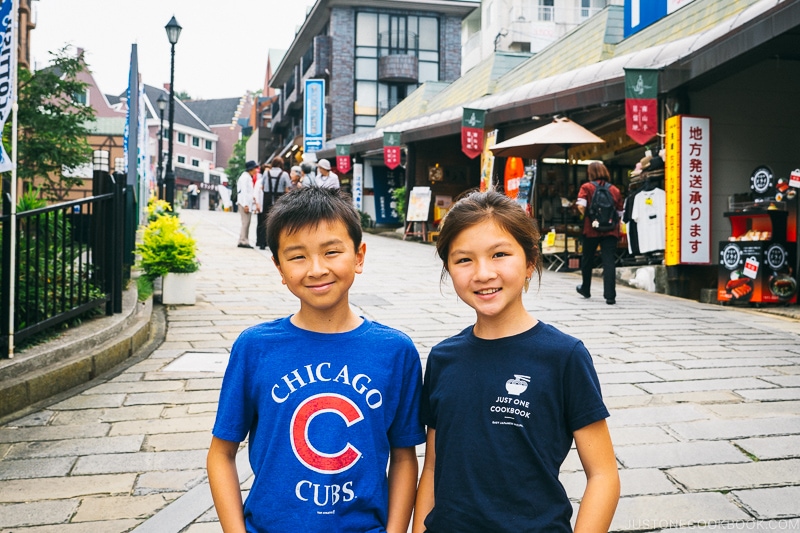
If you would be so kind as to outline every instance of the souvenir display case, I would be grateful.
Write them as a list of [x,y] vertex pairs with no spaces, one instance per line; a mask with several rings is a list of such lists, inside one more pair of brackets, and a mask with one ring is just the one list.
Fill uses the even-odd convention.
[[795,270],[797,249],[796,206],[796,190],[789,194],[772,185],[772,173],[765,167],[759,167],[751,178],[751,194],[749,199],[744,199],[742,195],[737,195],[734,201],[729,202],[730,211],[723,213],[730,223],[731,231],[728,240],[720,242],[720,260],[717,293],[718,300],[723,303],[772,304],[789,304],[797,302],[797,276]]

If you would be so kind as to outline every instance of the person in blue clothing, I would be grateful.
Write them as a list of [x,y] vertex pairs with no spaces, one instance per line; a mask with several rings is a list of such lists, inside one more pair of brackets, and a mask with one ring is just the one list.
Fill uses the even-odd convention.
[[605,419],[608,415],[591,358],[582,342],[533,317],[524,307],[523,295],[535,273],[541,278],[540,236],[535,223],[514,200],[494,191],[473,193],[457,202],[444,217],[435,247],[443,265],[442,279],[449,274],[458,297],[476,311],[476,323],[432,348],[425,371],[422,406],[423,420],[428,426],[425,459],[417,493],[413,533],[492,533],[571,532],[572,505],[558,478],[559,469],[574,441],[588,480],[575,523],[575,532],[608,532],[619,496],[619,480],[615,456]]
[[[223,382],[207,463],[209,483],[224,532],[339,532],[406,533],[414,504],[418,470],[415,447],[426,439],[419,412],[422,381],[422,371],[418,352],[408,335],[357,315],[350,309],[348,294],[356,276],[363,271],[365,252],[359,216],[347,197],[336,189],[301,188],[279,198],[271,209],[267,223],[267,241],[283,283],[300,301],[300,309],[290,316],[246,329],[235,341]],[[242,501],[235,460],[239,444],[248,437],[250,463],[255,476],[247,501]]]

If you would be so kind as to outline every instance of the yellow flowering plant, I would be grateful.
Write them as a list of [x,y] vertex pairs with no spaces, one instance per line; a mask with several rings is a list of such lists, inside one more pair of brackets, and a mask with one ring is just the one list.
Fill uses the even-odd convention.
[[147,204],[148,221],[153,221],[160,217],[171,213],[172,209],[169,203],[163,200],[160,200],[155,197],[151,197]]
[[144,230],[141,243],[136,247],[139,255],[139,265],[148,279],[152,280],[168,273],[188,273],[197,271],[200,265],[196,257],[196,242],[186,227],[174,216],[157,216]]

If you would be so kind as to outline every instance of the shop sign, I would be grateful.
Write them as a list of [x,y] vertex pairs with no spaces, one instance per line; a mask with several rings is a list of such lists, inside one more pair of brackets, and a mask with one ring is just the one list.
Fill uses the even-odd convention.
[[400,132],[384,132],[384,163],[388,168],[393,170],[400,165],[401,156],[400,139]]
[[667,203],[665,265],[687,264],[711,264],[711,196],[710,183],[711,175],[710,118],[679,115],[666,120],[666,144],[665,183]]
[[[2,71],[7,81],[9,77],[9,64],[14,65],[9,58],[16,55],[16,37],[14,32],[16,23],[14,8],[12,0],[4,0],[0,5],[0,35],[5,36],[0,41],[0,53],[5,59],[2,64],[6,67]],[[0,130],[8,119],[11,115],[12,105],[15,101],[14,93],[17,89],[6,81],[3,85],[2,96],[0,100]],[[0,142],[0,172],[10,171],[15,165],[5,150],[4,145]]]
[[658,93],[658,71],[650,69],[625,69],[625,80],[626,132],[630,138],[643,146],[657,134],[658,126],[658,103],[657,99]]
[[481,156],[481,165],[480,188],[481,192],[491,189],[494,163],[494,156],[491,149],[496,143],[498,130],[493,130],[491,131],[485,132],[485,139],[483,147],[483,152]]
[[350,145],[348,144],[336,144],[336,166],[339,171],[343,174],[347,174],[351,170]]
[[483,139],[485,120],[485,110],[463,108],[461,134],[462,152],[470,158],[473,159],[481,154],[483,150],[484,139]]
[[325,79],[305,79],[304,93],[303,148],[303,153],[313,153],[322,149],[324,145],[326,126],[325,99]]

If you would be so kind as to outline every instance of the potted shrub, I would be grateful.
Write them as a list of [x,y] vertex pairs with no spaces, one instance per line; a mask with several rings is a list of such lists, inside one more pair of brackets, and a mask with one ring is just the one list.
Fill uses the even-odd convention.
[[175,216],[164,215],[154,217],[145,229],[142,237],[142,241],[137,247],[139,258],[139,264],[145,276],[152,281],[159,277],[162,277],[162,304],[194,304],[196,283],[194,274],[199,268],[199,263],[196,257],[196,242],[188,230]]

